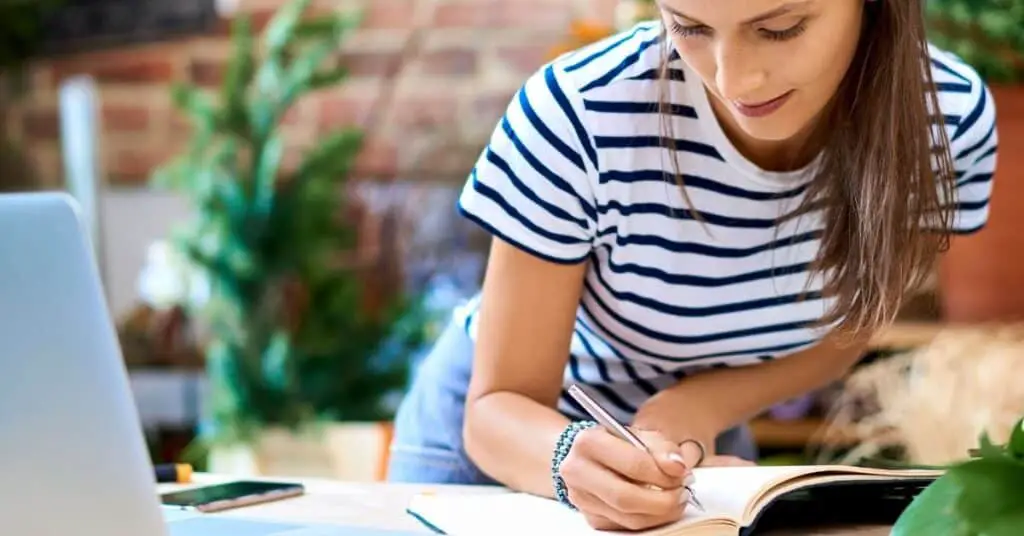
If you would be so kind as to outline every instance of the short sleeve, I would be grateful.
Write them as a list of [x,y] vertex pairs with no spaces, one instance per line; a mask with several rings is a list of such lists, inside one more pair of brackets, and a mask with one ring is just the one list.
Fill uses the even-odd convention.
[[976,91],[972,92],[968,107],[950,137],[950,145],[956,177],[956,198],[954,218],[952,231],[957,234],[969,234],[981,230],[988,221],[990,202],[997,157],[998,137],[996,122],[996,108],[992,93],[978,78]]
[[513,98],[472,171],[459,197],[458,208],[461,214],[503,240],[540,258],[564,264],[581,262],[589,256],[597,228],[597,216],[592,177],[596,176],[596,158],[591,139],[581,121],[582,99],[578,93],[555,67],[549,65],[529,78]]

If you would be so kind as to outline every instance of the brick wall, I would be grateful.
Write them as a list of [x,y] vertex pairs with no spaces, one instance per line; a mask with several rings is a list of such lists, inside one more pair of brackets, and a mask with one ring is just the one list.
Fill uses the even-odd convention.
[[[293,156],[325,130],[348,124],[367,128],[368,138],[354,173],[367,210],[362,212],[359,257],[368,263],[397,263],[392,259],[381,260],[383,247],[406,258],[396,262],[409,268],[409,258],[419,262],[419,276],[437,270],[465,270],[473,263],[463,260],[439,268],[438,262],[467,249],[479,252],[481,235],[455,215],[453,199],[515,90],[568,34],[570,21],[579,16],[610,22],[616,0],[314,0],[316,8],[364,8],[364,26],[343,45],[337,60],[348,67],[352,77],[343,85],[306,98],[283,122],[288,148]],[[56,87],[62,78],[86,72],[99,82],[102,124],[101,161],[112,188],[142,188],[152,169],[182,147],[190,127],[171,108],[168,87],[173,80],[186,80],[212,88],[220,82],[229,53],[229,22],[225,19],[214,32],[171,41],[63,57],[33,65],[29,90],[8,114],[9,135],[23,146],[41,187],[63,187],[59,149]],[[259,29],[283,0],[237,0],[237,11],[249,13]]]
[[[613,0],[337,0],[320,2],[316,5],[346,7],[359,3],[366,9],[365,26],[344,45],[338,59],[349,68],[353,77],[344,86],[317,94],[299,104],[284,125],[291,150],[299,150],[324,130],[341,125],[360,125],[372,131],[356,169],[359,178],[379,181],[395,179],[450,183],[463,180],[508,100],[527,75],[541,65],[552,47],[565,36],[569,22],[577,12],[610,21]],[[8,120],[14,138],[23,141],[44,185],[61,184],[55,86],[62,77],[87,72],[99,80],[102,105],[103,163],[111,185],[140,185],[153,167],[181,147],[189,128],[171,110],[167,89],[171,80],[189,80],[208,87],[219,83],[229,51],[227,21],[213,32],[176,41],[101,52],[92,52],[42,63],[33,69],[31,90]],[[251,13],[258,26],[282,0],[240,0],[238,10]],[[381,98],[391,98],[375,125],[365,124]]]

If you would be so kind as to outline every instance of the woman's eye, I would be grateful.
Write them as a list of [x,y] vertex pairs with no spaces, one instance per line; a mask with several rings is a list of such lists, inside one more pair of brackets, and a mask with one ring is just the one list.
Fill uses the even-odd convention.
[[801,20],[801,21],[787,28],[780,30],[775,30],[764,28],[759,30],[760,33],[767,38],[772,40],[779,41],[789,40],[798,36],[806,29],[805,21]]
[[678,22],[672,21],[672,29],[674,33],[683,37],[688,37],[704,35],[708,34],[710,30],[706,25],[684,25]]

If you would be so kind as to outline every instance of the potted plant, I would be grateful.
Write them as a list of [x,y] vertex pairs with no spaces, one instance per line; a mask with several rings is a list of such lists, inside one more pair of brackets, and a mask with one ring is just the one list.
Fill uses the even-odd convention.
[[891,536],[936,536],[1015,535],[1024,533],[1024,419],[1020,419],[1012,430],[1009,441],[1002,445],[995,445],[986,434],[981,434],[979,448],[974,451],[970,459],[954,464],[947,469],[944,474],[921,492],[901,515],[891,532]]
[[949,322],[983,322],[1024,318],[1024,292],[1018,291],[1017,281],[1024,276],[1024,258],[1016,254],[1024,244],[1018,230],[1022,222],[1018,216],[1024,213],[1024,0],[929,0],[926,5],[929,38],[933,43],[954,53],[977,70],[991,88],[996,106],[999,135],[998,168],[995,178],[990,217],[986,229],[975,235],[954,238],[949,252],[940,263],[940,295],[944,315]]
[[346,220],[346,181],[361,145],[360,131],[344,128],[321,137],[294,167],[284,165],[284,138],[278,122],[306,94],[343,83],[345,70],[329,66],[344,38],[359,24],[355,14],[341,13],[312,17],[307,12],[310,0],[293,0],[280,7],[260,37],[255,35],[244,15],[233,23],[233,53],[222,88],[212,95],[184,83],[173,86],[174,104],[190,118],[194,131],[186,149],[153,173],[153,184],[178,191],[190,200],[195,215],[176,231],[168,243],[188,268],[193,287],[187,294],[204,298],[187,303],[190,313],[204,328],[205,365],[210,385],[208,416],[197,441],[214,471],[369,479],[378,477],[395,399],[406,385],[409,352],[419,346],[423,333],[416,300],[397,294],[381,307],[368,307],[363,293],[366,272],[345,262],[343,253],[354,248],[355,231]]

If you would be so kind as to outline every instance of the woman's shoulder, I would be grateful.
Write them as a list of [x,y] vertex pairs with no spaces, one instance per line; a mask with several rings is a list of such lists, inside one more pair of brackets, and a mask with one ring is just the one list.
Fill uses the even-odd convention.
[[976,69],[952,52],[929,43],[928,52],[932,76],[935,83],[940,111],[945,125],[950,133],[950,140],[955,146],[961,144],[961,140],[979,139],[995,128],[995,104],[989,87]]

